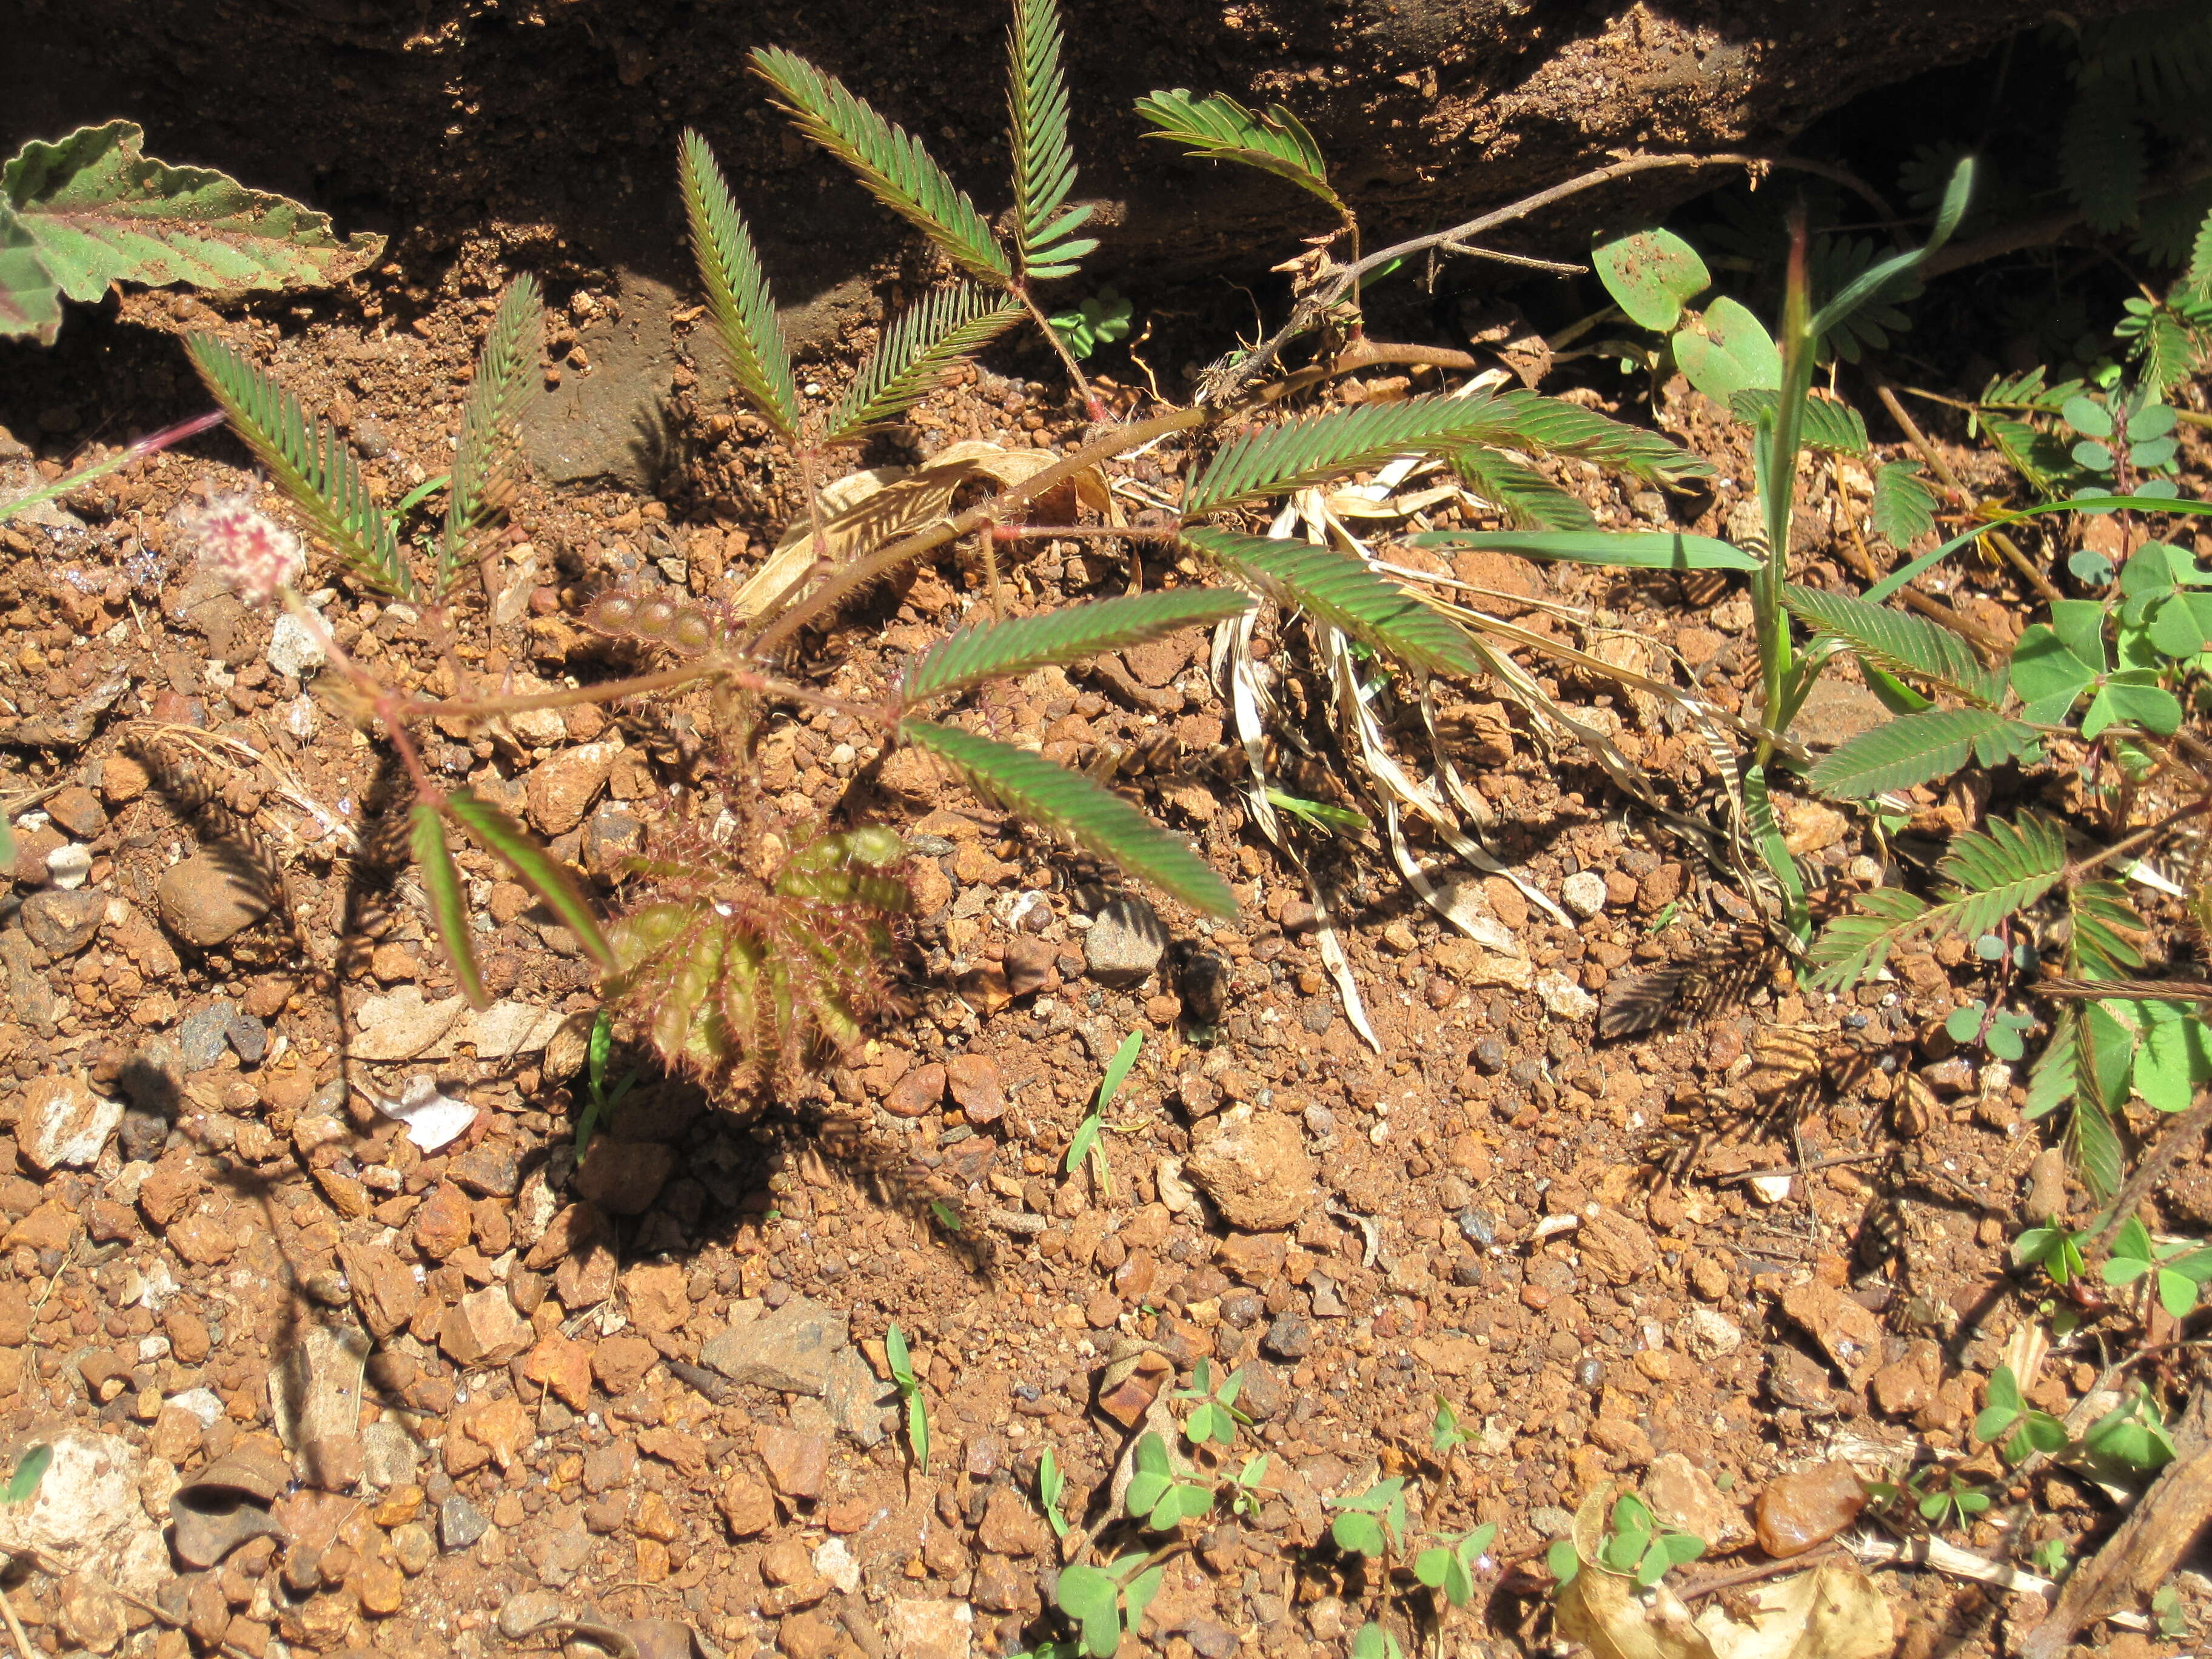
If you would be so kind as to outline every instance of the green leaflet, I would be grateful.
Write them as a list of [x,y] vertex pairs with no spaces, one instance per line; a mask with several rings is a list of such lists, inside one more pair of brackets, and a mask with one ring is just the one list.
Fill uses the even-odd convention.
[[1816,988],[1839,990],[1866,981],[1884,964],[1891,950],[1921,928],[1931,908],[1923,899],[1899,889],[1881,888],[1859,896],[1856,913],[1835,918],[1815,937],[1807,952],[1808,982]]
[[970,356],[1022,316],[1022,305],[971,283],[962,282],[936,289],[898,317],[863,364],[830,421],[830,442],[855,438],[871,427],[892,420],[933,390],[945,371]]
[[1189,155],[1240,162],[1288,179],[1343,213],[1345,205],[1328,181],[1326,164],[1315,139],[1298,118],[1285,106],[1277,103],[1263,113],[1251,111],[1224,94],[1197,95],[1181,88],[1154,93],[1136,101],[1136,112],[1153,128],[1146,136],[1183,145]]
[[508,817],[465,788],[450,793],[446,799],[446,814],[461,824],[505,864],[558,916],[594,961],[611,971],[620,966],[586,899],[565,869]]
[[775,89],[779,102],[804,133],[846,163],[879,201],[923,232],[963,269],[988,283],[1004,287],[1014,275],[1008,255],[966,194],[957,189],[914,137],[884,118],[835,78],[781,48],[762,48],[750,54],[750,66]]
[[426,804],[416,804],[410,811],[410,843],[413,856],[422,874],[433,921],[455,971],[457,980],[472,1007],[482,1011],[489,1002],[474,955],[461,880],[447,845],[439,811]]
[[1326,623],[1419,672],[1474,678],[1484,672],[1482,661],[1462,629],[1424,601],[1373,570],[1355,555],[1300,542],[1259,538],[1212,526],[1190,526],[1182,532],[1185,541],[1232,576],[1258,587],[1285,606],[1304,609]]
[[[1865,456],[1872,451],[1863,418],[1848,405],[1823,398],[1804,398],[1801,441],[1808,447]],[[1767,388],[1749,388],[1737,392],[1729,400],[1729,410],[1740,419],[1754,425],[1773,420],[1780,393]]]
[[1242,613],[1250,604],[1245,594],[1217,589],[1187,589],[1079,604],[1037,616],[962,629],[931,650],[908,672],[902,693],[908,702],[919,702],[1052,664],[1066,664],[1109,650],[1147,641],[1189,627],[1209,626]]
[[2035,729],[1985,708],[1929,709],[1894,720],[1853,738],[1812,767],[1808,781],[1824,793],[1840,799],[1863,799],[1891,791],[1907,788],[1957,772],[1978,750],[1985,765],[2020,752],[2036,739]]
[[698,268],[732,377],[747,399],[786,442],[796,442],[802,416],[788,351],[751,234],[706,139],[687,128],[679,147],[679,182]]
[[440,570],[441,596],[450,586],[453,573],[466,556],[468,540],[497,517],[511,495],[520,450],[520,419],[535,388],[542,333],[543,302],[536,280],[526,275],[510,284],[496,311],[470,384],[452,471]]
[[1870,516],[1873,531],[1899,550],[1935,528],[1935,510],[1938,499],[1935,488],[1926,481],[1921,464],[1915,461],[1893,461],[1880,467],[1875,473]]
[[22,1455],[0,1496],[0,1505],[13,1506],[26,1503],[34,1497],[52,1458],[51,1444],[41,1443],[32,1445]]
[[2070,106],[2060,132],[2059,169],[2062,184],[2091,228],[2101,232],[2116,231],[2133,222],[2138,211],[2147,163],[2143,135],[2129,90],[2110,84],[2094,92],[2085,88]]
[[1431,395],[1357,407],[1259,428],[1226,443],[1186,489],[1182,506],[1186,518],[1217,511],[1237,503],[1286,492],[1358,469],[1377,465],[1398,455],[1429,453],[1480,440],[1493,420],[1483,400]]
[[266,467],[277,485],[308,520],[313,532],[328,543],[362,579],[402,600],[419,596],[389,520],[371,495],[356,459],[328,423],[309,420],[297,399],[264,372],[211,334],[189,335],[185,347],[194,367],[237,433]]
[[1014,161],[1015,240],[1024,276],[1042,282],[1074,274],[1077,261],[1097,247],[1097,240],[1073,236],[1092,213],[1088,205],[1061,211],[1074,184],[1075,165],[1067,131],[1068,98],[1060,62],[1062,33],[1055,0],[1016,0],[1009,41],[1009,134]]
[[1623,422],[1574,404],[1522,389],[1498,393],[1479,405],[1489,412],[1490,424],[1477,434],[1475,441],[1490,446],[1526,449],[1605,463],[1643,481],[1669,487],[1713,474],[1712,465],[1688,453],[1660,434]]
[[1780,349],[1756,316],[1735,300],[1723,295],[1715,300],[1701,317],[1692,316],[1674,334],[1671,343],[1677,366],[1699,392],[1725,406],[1739,392],[1747,389],[1779,387],[1783,368]]
[[1711,274],[1695,249],[1672,231],[1647,228],[1601,243],[1593,250],[1592,264],[1609,295],[1634,323],[1657,332],[1671,331],[1680,317],[1685,302],[1711,286]]
[[1576,496],[1557,486],[1538,471],[1492,450],[1469,447],[1454,451],[1450,459],[1455,471],[1471,489],[1504,514],[1514,528],[1528,531],[1576,531],[1594,529],[1596,522],[1589,508]]
[[1237,900],[1226,884],[1186,842],[1152,824],[1137,810],[1094,782],[1030,752],[948,726],[908,718],[898,727],[902,737],[951,765],[981,793],[1173,895],[1195,908],[1226,917],[1237,914]]
[[1431,531],[1406,538],[1407,544],[1441,550],[1457,548],[1504,551],[1543,559],[1567,560],[1623,568],[1679,570],[1758,570],[1763,562],[1733,545],[1711,538],[1672,532],[1611,532],[1588,531],[1476,532]]
[[1923,617],[1869,603],[1855,596],[1790,584],[1784,588],[1784,602],[1791,613],[1808,624],[1844,640],[1865,664],[1897,676],[1920,680],[1948,690],[1982,708],[1995,708],[2002,698],[2006,680],[2005,670],[1985,668],[1962,638]]
[[2063,830],[2051,819],[2029,812],[2013,823],[1992,817],[1985,831],[1964,833],[1955,837],[1937,866],[1937,875],[1953,883],[1958,892],[1942,906],[1949,928],[1973,939],[1993,930],[2000,920],[2039,901],[2060,880],[2066,865]]
[[180,283],[226,289],[319,287],[340,281],[381,252],[385,239],[365,232],[343,242],[332,232],[329,217],[281,196],[253,191],[212,169],[173,166],[143,155],[143,132],[135,123],[120,120],[79,130],[56,142],[29,142],[0,169],[0,337],[28,334],[50,343],[59,325],[58,296],[85,302],[97,299],[118,280],[157,286]]

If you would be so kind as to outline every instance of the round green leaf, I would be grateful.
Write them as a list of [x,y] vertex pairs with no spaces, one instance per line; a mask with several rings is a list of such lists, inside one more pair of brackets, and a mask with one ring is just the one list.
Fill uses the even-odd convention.
[[2112,418],[2106,406],[2085,395],[2076,395],[2065,401],[2060,411],[2061,419],[2073,430],[2084,437],[2100,439],[2111,437],[2114,431]]
[[1723,295],[1700,316],[1689,315],[1672,340],[1676,362],[1694,387],[1725,407],[1738,391],[1777,388],[1781,385],[1782,362],[1779,349],[1756,316],[1736,301]]
[[2165,466],[2173,459],[2178,451],[2178,442],[2172,436],[2166,436],[2130,445],[2129,459],[2131,465],[2141,470],[2153,470]]
[[1683,303],[1711,286],[1711,276],[1698,254],[1679,236],[1662,229],[1639,231],[1598,246],[1593,255],[1594,264],[1608,293],[1633,321],[1656,332],[1672,330],[1680,315]]
[[2093,471],[2108,471],[2114,466],[2114,454],[2104,443],[2085,439],[2073,446],[2069,452],[2070,457],[2076,465]]

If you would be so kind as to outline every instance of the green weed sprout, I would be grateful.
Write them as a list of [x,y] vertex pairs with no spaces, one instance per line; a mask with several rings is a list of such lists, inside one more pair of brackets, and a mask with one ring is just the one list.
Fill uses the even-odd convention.
[[2200,1288],[2212,1277],[2212,1247],[2193,1247],[2187,1242],[2155,1243],[2140,1219],[2131,1217],[2114,1238],[2112,1255],[2100,1271],[2106,1283],[2118,1288],[2148,1277],[2152,1279],[2160,1304],[2176,1320],[2185,1318],[2197,1307]]
[[2011,1368],[2001,1365],[1993,1371],[1987,1387],[1984,1407],[1973,1423],[1973,1435],[1984,1443],[1997,1445],[2008,1461],[2018,1462],[2034,1452],[2054,1453],[2064,1449],[2070,1439],[2063,1424],[2051,1414],[2027,1406]]
[[1442,1396],[1436,1398],[1436,1411],[1431,1425],[1431,1443],[1433,1455],[1439,1459],[1444,1458],[1468,1442],[1469,1437],[1460,1426],[1456,1412]]
[[886,1356],[891,1377],[903,1406],[908,1442],[920,1474],[927,1475],[931,1447],[928,1418],[922,1389],[914,1370],[908,1342],[899,1326],[894,1322],[887,1326],[885,1336]]
[[1234,1406],[1244,1377],[1241,1368],[1231,1373],[1216,1389],[1212,1383],[1210,1361],[1200,1359],[1194,1366],[1193,1388],[1176,1391],[1173,1398],[1200,1401],[1183,1425],[1186,1437],[1195,1447],[1212,1442],[1225,1447],[1234,1443],[1239,1425],[1249,1425],[1250,1418]]
[[1214,1489],[1209,1484],[1176,1474],[1165,1441],[1158,1432],[1147,1432],[1138,1440],[1133,1455],[1133,1472],[1124,1493],[1127,1512],[1152,1531],[1170,1531],[1185,1520],[1199,1518],[1212,1510],[1215,1499]]
[[580,1163],[600,1122],[613,1113],[637,1080],[638,1073],[634,1069],[627,1073],[609,1090],[606,1079],[613,1037],[612,1017],[604,1007],[596,1013],[587,1043],[587,1103],[577,1125],[574,1143],[577,1158]]
[[1145,1566],[1149,1557],[1139,1551],[1123,1556],[1103,1569],[1077,1562],[1061,1567],[1054,1593],[1055,1605],[1079,1626],[1081,1651],[1091,1659],[1113,1659],[1125,1629],[1134,1631],[1162,1582],[1164,1569],[1159,1565]]
[[1403,1547],[1407,1514],[1404,1477],[1394,1477],[1382,1480],[1360,1493],[1332,1500],[1332,1506],[1340,1511],[1331,1526],[1331,1536],[1340,1548],[1348,1553],[1378,1558],[1397,1554]]
[[2016,1265],[2041,1265],[2054,1285],[2063,1289],[2086,1272],[2081,1244],[2091,1236],[2086,1231],[2076,1231],[2058,1224],[2024,1231],[2014,1243],[2014,1258]]
[[1133,308],[1130,301],[1109,284],[1071,310],[1053,314],[1048,320],[1074,357],[1087,360],[1101,345],[1126,338],[1130,332]]
[[1103,1128],[1103,1115],[1136,1060],[1144,1040],[1140,1030],[1128,1033],[1107,1066],[1091,1110],[1080,1123],[1071,1139],[1064,1162],[1065,1172],[1072,1175],[1088,1159],[1092,1160],[1093,1175],[1103,1194],[1110,1200],[1113,1189],[1110,1168],[1105,1158],[1100,1138]]
[[1065,1476],[1054,1449],[1049,1445],[1040,1452],[1037,1474],[1039,1505],[1056,1538],[1066,1538],[1070,1528],[1060,1508],[1066,1484]]
[[1458,1536],[1420,1552],[1415,1558],[1414,1569],[1417,1578],[1425,1585],[1442,1592],[1454,1607],[1465,1608],[1474,1597],[1474,1571],[1496,1536],[1497,1526],[1485,1522]]

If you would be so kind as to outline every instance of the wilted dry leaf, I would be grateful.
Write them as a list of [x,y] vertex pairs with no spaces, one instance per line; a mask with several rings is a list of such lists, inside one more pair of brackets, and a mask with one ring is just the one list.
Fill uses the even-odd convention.
[[1722,1659],[1679,1598],[1662,1583],[1650,1592],[1639,1592],[1631,1579],[1587,1565],[1558,1595],[1555,1619],[1559,1632],[1586,1645],[1598,1659]]
[[1695,1621],[1717,1659],[1884,1659],[1895,1647],[1896,1633],[1889,1604],[1873,1580],[1853,1565],[1826,1565],[1759,1585],[1746,1597],[1756,1610],[1753,1624],[1736,1624],[1717,1602],[1706,1607]]

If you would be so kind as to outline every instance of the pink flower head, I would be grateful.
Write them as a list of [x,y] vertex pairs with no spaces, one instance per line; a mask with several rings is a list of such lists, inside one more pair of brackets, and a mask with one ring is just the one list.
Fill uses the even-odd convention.
[[214,496],[204,505],[185,503],[176,510],[178,526],[198,545],[199,561],[250,605],[274,602],[282,589],[295,582],[305,565],[301,538],[252,507],[248,494]]

